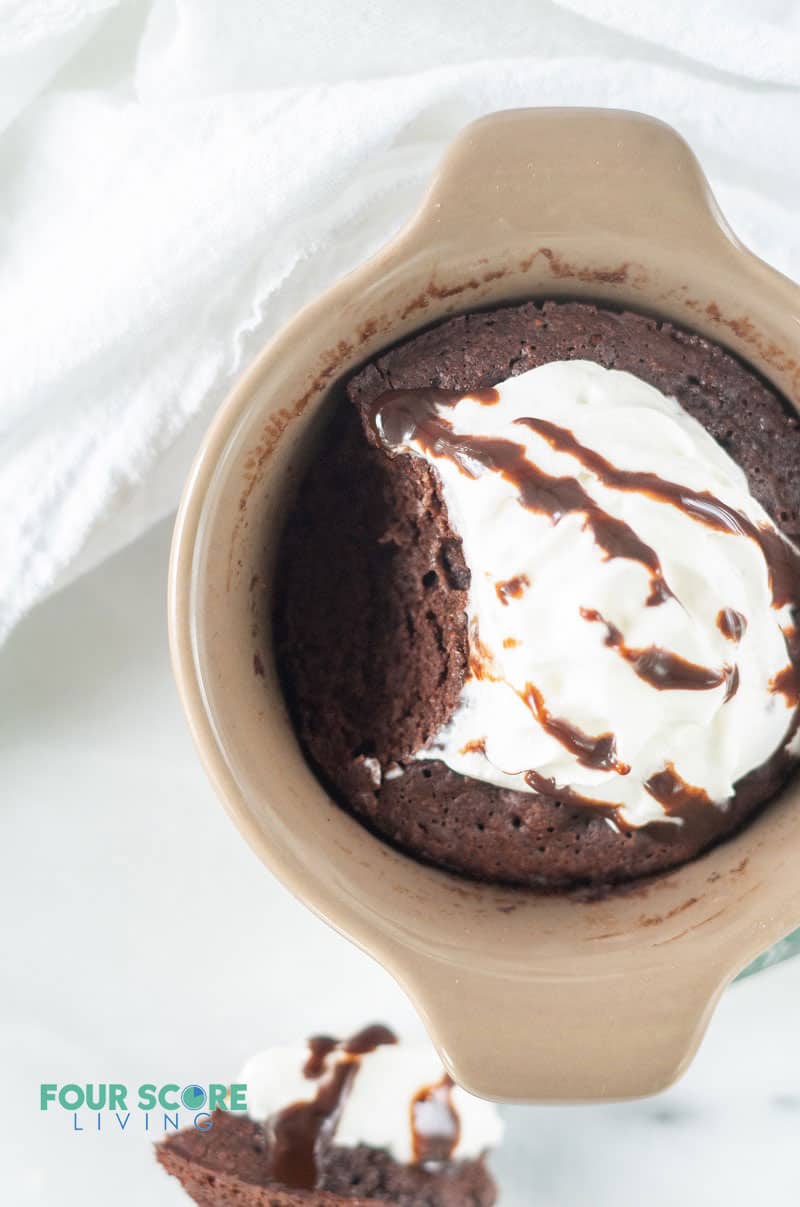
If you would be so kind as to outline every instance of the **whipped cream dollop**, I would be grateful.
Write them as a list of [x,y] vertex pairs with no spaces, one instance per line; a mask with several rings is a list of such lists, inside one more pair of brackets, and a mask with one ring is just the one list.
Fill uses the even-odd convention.
[[795,641],[793,611],[800,583],[799,556],[752,495],[742,469],[682,405],[633,375],[577,360],[546,364],[464,397],[439,390],[390,391],[373,406],[374,427],[388,450],[416,454],[436,468],[453,530],[460,536],[471,579],[468,597],[470,668],[455,714],[417,756],[441,760],[457,772],[501,787],[563,795],[564,800],[604,807],[609,823],[637,827],[656,821],[682,822],[680,806],[724,806],[741,778],[796,741],[798,675],[790,651]]
[[[323,1036],[302,1045],[269,1048],[249,1060],[237,1080],[247,1085],[248,1115],[273,1131],[273,1142],[280,1148],[282,1122],[292,1120],[286,1131],[295,1145],[303,1143],[303,1112],[315,1127],[322,1118],[319,1134],[311,1137],[312,1147],[320,1141],[341,1146],[366,1145],[387,1150],[398,1163],[427,1160],[476,1159],[496,1145],[502,1136],[503,1124],[495,1106],[468,1093],[447,1078],[432,1044],[399,1044],[384,1027],[370,1027],[351,1040],[335,1041]],[[285,1164],[297,1168],[299,1157],[295,1152]]]

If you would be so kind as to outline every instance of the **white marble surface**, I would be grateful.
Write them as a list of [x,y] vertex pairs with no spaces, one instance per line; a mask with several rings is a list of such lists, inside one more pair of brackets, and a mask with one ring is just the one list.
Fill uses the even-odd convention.
[[[0,868],[5,926],[0,975],[0,1055],[2,1078],[0,1202],[8,1205],[163,1207],[187,1201],[153,1163],[149,1139],[132,1120],[126,1133],[71,1132],[69,1116],[38,1112],[39,1081],[224,1081],[258,1047],[319,1029],[344,1029],[364,1019],[384,1018],[408,1035],[420,1028],[410,1004],[385,973],[297,904],[263,869],[224,816],[196,760],[172,686],[163,613],[169,530],[164,524],[130,549],[38,608],[0,653],[2,842]],[[677,1087],[655,1100],[620,1106],[506,1109],[508,1140],[495,1162],[506,1207],[672,1207],[673,1203],[796,1206],[795,1158],[800,1134],[800,1045],[796,1036],[800,962],[794,960],[734,987],[725,996],[693,1068]]]

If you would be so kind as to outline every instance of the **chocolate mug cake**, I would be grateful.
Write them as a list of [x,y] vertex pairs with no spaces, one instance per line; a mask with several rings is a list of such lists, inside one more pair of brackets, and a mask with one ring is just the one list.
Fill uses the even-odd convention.
[[457,1087],[445,1073],[431,1045],[400,1044],[391,1029],[374,1023],[344,1041],[324,1034],[312,1037],[305,1046],[266,1049],[248,1062],[236,1081],[246,1087],[247,1115],[218,1110],[203,1129],[186,1128],[156,1145],[156,1155],[164,1169],[179,1180],[195,1203],[210,1207],[375,1207],[387,1202],[399,1207],[493,1207],[497,1191],[484,1159],[503,1133],[497,1108]]
[[420,859],[483,880],[548,889],[614,883],[674,867],[731,833],[780,790],[798,762],[800,539],[800,424],[776,390],[723,348],[667,322],[581,303],[529,303],[447,320],[377,357],[351,377],[286,525],[279,560],[275,628],[282,679],[300,740],[312,765],[338,801],[380,836]]

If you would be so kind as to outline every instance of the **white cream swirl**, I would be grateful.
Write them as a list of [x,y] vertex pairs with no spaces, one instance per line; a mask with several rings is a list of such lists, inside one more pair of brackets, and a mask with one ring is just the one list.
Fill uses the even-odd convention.
[[[334,1120],[333,1144],[352,1147],[361,1144],[387,1150],[396,1161],[407,1164],[415,1160],[415,1137],[436,1133],[440,1123],[436,1100],[418,1102],[415,1112],[411,1108],[425,1090],[440,1084],[445,1074],[432,1044],[397,1044],[379,1047],[360,1057],[358,1070]],[[318,1076],[312,1079],[303,1074],[310,1052],[306,1045],[267,1048],[247,1062],[237,1080],[247,1086],[248,1115],[263,1123],[293,1104],[311,1101],[346,1052],[342,1044],[337,1046],[322,1061]],[[474,1096],[455,1084],[448,1087],[448,1098],[457,1122],[451,1159],[476,1159],[499,1143],[504,1128],[495,1105]]]
[[[525,773],[618,809],[621,820],[635,827],[665,818],[665,807],[652,791],[653,777],[667,768],[723,808],[738,781],[788,743],[795,704],[774,685],[789,662],[786,635],[792,628],[791,604],[775,606],[768,563],[758,540],[704,522],[677,504],[644,489],[622,488],[592,467],[592,459],[547,437],[552,425],[621,471],[653,474],[665,482],[710,494],[761,532],[776,533],[775,525],[752,495],[742,468],[680,404],[631,374],[584,361],[552,362],[502,382],[493,398],[465,397],[431,409],[463,447],[457,458],[418,433],[391,447],[423,456],[438,471],[452,527],[460,537],[471,574],[468,609],[472,667],[454,717],[417,757],[442,760],[461,774],[520,791],[533,791]],[[519,484],[499,466],[469,455],[469,440],[488,450],[487,441],[512,442],[528,465],[554,479],[573,479],[597,513],[630,530],[654,555],[667,589],[656,602],[657,577],[641,557],[616,555],[584,507],[539,510],[522,504]],[[692,665],[682,681],[658,684],[660,651]],[[592,753],[581,755],[580,735],[588,740]]]

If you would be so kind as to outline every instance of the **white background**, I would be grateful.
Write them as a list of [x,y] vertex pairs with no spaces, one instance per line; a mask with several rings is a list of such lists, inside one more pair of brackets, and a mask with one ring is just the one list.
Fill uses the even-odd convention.
[[[0,1204],[57,1207],[176,1207],[186,1199],[154,1163],[148,1140],[133,1117],[125,1134],[72,1133],[70,1116],[37,1110],[40,1081],[200,1082],[231,1080],[249,1054],[268,1044],[322,1030],[346,1031],[364,1020],[385,1019],[409,1037],[420,1033],[412,1008],[387,975],[288,896],[245,846],[216,800],[195,758],[168,669],[164,608],[169,526],[162,523],[144,539],[42,605],[0,651],[4,838],[0,852],[0,879],[6,911],[0,986],[0,1152]],[[797,1207],[796,1155],[800,1136],[800,1048],[797,1025],[800,959],[768,970],[728,990],[694,1066],[681,1084],[657,1099],[640,1103],[578,1108],[505,1108],[508,1140],[495,1162],[506,1207],[669,1207],[674,1204]]]
[[[411,214],[445,147],[465,124],[484,113],[508,107],[578,105],[642,110],[673,124],[699,156],[724,212],[740,238],[781,270],[800,280],[800,5],[793,0],[570,0],[503,0],[501,20],[488,0],[214,0],[0,0],[0,610],[0,641],[32,604],[170,514],[202,431],[243,366],[302,304],[384,242]],[[536,207],[531,207],[531,246],[537,246]]]

